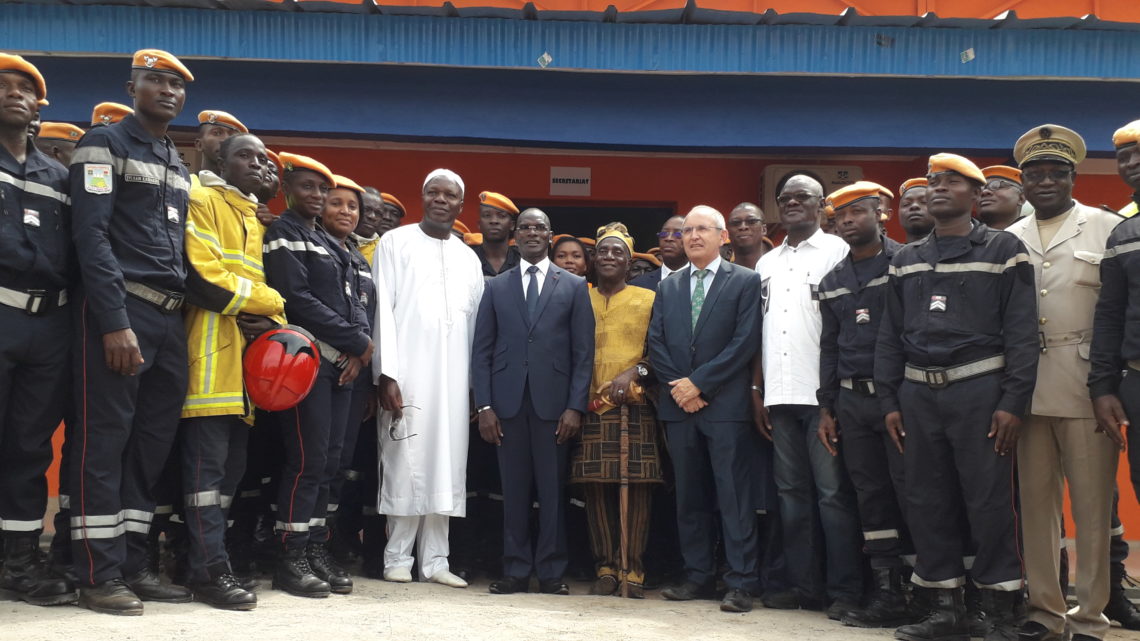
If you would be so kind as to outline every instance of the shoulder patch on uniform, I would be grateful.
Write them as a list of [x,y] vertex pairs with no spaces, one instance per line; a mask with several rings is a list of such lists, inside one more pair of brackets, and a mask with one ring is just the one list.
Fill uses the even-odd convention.
[[108,194],[112,192],[112,166],[109,164],[88,163],[84,165],[84,185],[86,192],[94,194]]

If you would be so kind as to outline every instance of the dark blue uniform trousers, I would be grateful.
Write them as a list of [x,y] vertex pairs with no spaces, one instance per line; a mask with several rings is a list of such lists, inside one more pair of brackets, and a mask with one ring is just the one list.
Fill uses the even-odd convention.
[[197,583],[215,580],[223,574],[231,572],[225,546],[227,515],[246,465],[246,452],[250,427],[238,416],[214,416],[183,419],[179,435],[183,496],[183,513],[190,544],[189,551],[190,581]]
[[40,316],[30,316],[20,309],[0,304],[0,409],[0,530],[7,534],[36,536],[42,529],[47,497],[46,472],[53,458],[51,438],[69,406],[71,311],[69,307],[54,308]]
[[904,458],[906,475],[907,517],[917,554],[914,583],[930,588],[948,588],[964,585],[963,555],[967,551],[958,509],[951,507],[963,504],[977,552],[970,576],[979,587],[1003,590],[1019,589],[1022,576],[1016,528],[1014,455],[999,456],[994,450],[994,440],[988,437],[992,415],[1001,397],[1000,372],[933,389],[923,384],[904,381],[898,394],[906,433]]
[[757,450],[755,440],[757,436],[751,422],[714,422],[701,419],[699,413],[683,421],[666,423],[669,451],[673,461],[676,480],[678,532],[687,580],[711,588],[715,580],[716,566],[715,545],[716,541],[715,518],[719,509],[728,571],[723,579],[729,588],[759,592],[756,500],[754,494]]
[[[503,491],[504,528],[503,569],[505,576],[527,578],[534,572],[540,581],[560,580],[565,572],[568,560],[565,526],[565,488],[570,447],[569,441],[558,446],[555,435],[558,422],[540,419],[534,412],[529,385],[524,390],[521,410],[516,416],[500,420],[504,436],[498,451],[499,468]],[[529,527],[532,502],[531,485],[537,490],[539,506],[539,529],[536,544],[532,545]]]
[[101,334],[96,328],[83,299],[78,306],[80,320],[75,352],[77,424],[69,442],[71,475],[70,492],[73,559],[77,576],[82,584],[94,584],[136,573],[146,566],[146,540],[155,509],[153,492],[174,441],[188,382],[187,344],[181,312],[168,313],[128,295],[125,306],[144,361],[136,376],[124,376],[110,371],[106,366]]
[[285,454],[279,482],[276,527],[286,550],[304,549],[311,542],[324,542],[328,540],[328,531],[326,522],[330,485],[339,467],[354,385],[337,385],[341,372],[327,360],[322,359],[318,377],[308,396],[297,407],[277,413]]
[[841,437],[840,441],[841,455],[855,490],[864,540],[863,551],[869,558],[872,568],[899,567],[902,563],[901,555],[910,553],[909,536],[905,525],[902,501],[905,494],[905,473],[903,457],[888,434],[877,397],[864,395],[854,390],[841,389],[836,404],[836,411]]

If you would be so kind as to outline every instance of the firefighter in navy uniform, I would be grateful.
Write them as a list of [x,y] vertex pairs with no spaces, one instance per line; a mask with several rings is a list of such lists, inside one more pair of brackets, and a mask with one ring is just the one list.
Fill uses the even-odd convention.
[[1025,247],[1016,236],[972,221],[971,214],[985,182],[982,172],[968,159],[951,154],[936,154],[929,159],[927,206],[936,223],[932,235],[902,248],[895,254],[889,273],[886,308],[875,356],[875,384],[890,435],[904,452],[906,516],[918,557],[911,580],[931,593],[931,613],[923,621],[897,629],[896,638],[912,641],[960,639],[969,633],[963,597],[965,573],[959,510],[947,508],[961,500],[978,549],[970,576],[981,592],[987,627],[985,641],[1016,638],[1023,581],[1017,545],[1013,466],[1017,432],[1034,388],[1038,357],[1036,298],[1033,270]]
[[40,558],[38,546],[47,500],[46,472],[53,458],[51,439],[69,404],[71,309],[68,289],[75,274],[70,233],[70,213],[66,171],[28,140],[28,126],[38,111],[37,102],[46,96],[46,84],[40,72],[22,57],[0,53],[0,327],[0,446],[0,525],[5,555],[0,574],[0,592],[36,605],[64,604],[76,601],[72,582],[49,575]]
[[326,545],[328,538],[327,517],[329,484],[325,469],[329,462],[330,442],[343,437],[355,379],[370,361],[373,347],[363,306],[352,285],[357,273],[348,252],[315,223],[323,211],[329,190],[337,184],[334,176],[323,164],[304,156],[280,152],[285,167],[283,186],[289,207],[269,228],[264,239],[264,262],[268,284],[284,296],[286,318],[312,333],[320,343],[322,361],[319,376],[308,396],[293,410],[277,413],[285,454],[279,481],[276,531],[282,549],[272,585],[300,597],[327,597],[330,592],[349,593],[353,588],[352,578],[330,558]]
[[850,253],[820,282],[818,296],[822,318],[819,403],[821,416],[819,439],[834,457],[842,450],[843,461],[855,487],[864,538],[863,552],[868,556],[876,584],[864,608],[851,610],[842,617],[844,624],[862,627],[895,627],[911,620],[902,583],[902,555],[909,552],[904,544],[906,532],[900,501],[904,485],[903,456],[887,435],[873,380],[875,344],[883,316],[888,268],[900,245],[880,232],[879,224],[882,212],[881,186],[863,180],[833,192],[827,200],[836,221],[836,231],[851,247]]
[[181,310],[185,277],[183,242],[190,180],[173,142],[165,135],[169,124],[181,111],[192,74],[175,56],[159,50],[146,49],[135,53],[127,89],[134,100],[135,113],[115,124],[94,128],[79,142],[70,169],[71,197],[75,214],[72,230],[82,276],[75,347],[77,424],[70,442],[73,558],[80,585],[80,605],[101,613],[141,615],[143,601],[188,602],[192,595],[185,588],[163,584],[147,565],[146,542],[155,507],[153,491],[173,443],[188,382],[187,344]]
[[[1111,528],[1110,561],[1110,598],[1104,612],[1109,619],[1119,622],[1125,629],[1140,630],[1140,610],[1130,601],[1125,592],[1126,572],[1125,561],[1129,554],[1129,546],[1126,540],[1123,526],[1119,519],[1118,511],[1119,491],[1114,492]],[[1114,133],[1113,138],[1119,176],[1134,192],[1128,205],[1119,211],[1121,216],[1134,218],[1140,198],[1140,126],[1140,119],[1124,125]],[[1131,238],[1135,239],[1140,236],[1133,221]],[[1136,271],[1132,271],[1130,281],[1134,288],[1137,280]],[[1130,464],[1133,470],[1140,469],[1140,461]],[[1136,303],[1132,302],[1133,314],[1130,318],[1136,318]],[[1132,476],[1134,487],[1138,486],[1137,477]],[[1114,267],[1119,265],[1119,258],[1114,258]],[[1103,381],[1112,379],[1102,379],[1100,391],[1104,392]],[[1134,300],[1136,295],[1133,288],[1132,293]],[[1133,414],[1133,420],[1140,420]]]

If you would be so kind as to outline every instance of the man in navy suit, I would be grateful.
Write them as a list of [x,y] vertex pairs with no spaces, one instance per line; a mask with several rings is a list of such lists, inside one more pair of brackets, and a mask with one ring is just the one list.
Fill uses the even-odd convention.
[[752,591],[758,590],[757,532],[753,492],[758,435],[753,430],[750,389],[753,359],[760,345],[761,295],[759,274],[723,260],[718,252],[727,235],[723,215],[711,207],[699,206],[689,212],[682,229],[684,249],[691,264],[662,281],[658,286],[648,338],[649,358],[658,379],[672,388],[669,394],[661,393],[657,415],[664,421],[676,475],[678,526],[686,574],[684,583],[664,589],[665,598],[678,601],[712,596],[716,568],[714,515],[719,508],[729,569],[724,578],[728,591],[720,606],[723,611],[744,612],[752,608]]
[[662,262],[662,266],[632,279],[628,284],[656,291],[659,284],[673,272],[681,270],[688,264],[682,244],[681,233],[684,216],[676,215],[669,218],[658,233],[659,243],[659,257]]
[[[519,265],[487,281],[476,322],[472,367],[480,436],[497,447],[504,505],[504,577],[490,585],[490,593],[507,594],[527,590],[531,572],[537,573],[542,593],[569,594],[562,578],[567,565],[564,505],[570,440],[578,434],[586,407],[593,367],[595,323],[586,281],[552,264],[548,257],[551,233],[549,218],[539,209],[527,209],[517,219],[516,242],[522,258]],[[537,544],[532,547],[529,526],[532,482],[537,489],[540,508]]]

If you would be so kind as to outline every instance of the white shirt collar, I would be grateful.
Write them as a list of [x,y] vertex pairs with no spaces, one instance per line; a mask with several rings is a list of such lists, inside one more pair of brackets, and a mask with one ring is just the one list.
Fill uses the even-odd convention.
[[[706,267],[710,274],[714,275],[718,272],[720,265],[722,261],[722,257],[718,254],[718,255],[713,261],[709,263]],[[698,271],[695,265],[689,265],[693,268],[691,273],[694,274]]]
[[661,267],[661,279],[663,280],[667,277],[674,272],[683,270],[688,267],[689,267],[689,263],[686,263],[676,270],[673,270],[663,263]]
[[780,247],[781,250],[796,250],[807,245],[815,247],[820,247],[819,239],[827,235],[821,228],[818,228],[812,235],[800,242],[800,244],[794,247],[788,244],[788,240],[786,236]]
[[547,256],[537,263],[531,263],[525,259],[520,258],[520,270],[525,275],[530,266],[537,266],[539,274],[544,275],[548,273],[550,265],[549,257]]

